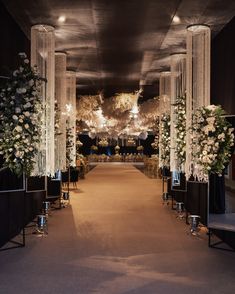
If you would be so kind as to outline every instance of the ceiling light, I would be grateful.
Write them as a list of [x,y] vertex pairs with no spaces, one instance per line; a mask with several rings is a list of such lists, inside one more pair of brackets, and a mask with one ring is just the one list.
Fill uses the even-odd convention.
[[180,23],[180,19],[176,14],[173,18],[173,22],[176,23]]
[[63,23],[66,21],[66,17],[63,15],[62,15],[58,18],[58,22]]

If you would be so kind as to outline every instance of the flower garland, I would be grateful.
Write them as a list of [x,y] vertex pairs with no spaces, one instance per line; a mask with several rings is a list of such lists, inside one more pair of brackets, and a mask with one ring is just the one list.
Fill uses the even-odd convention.
[[36,68],[32,69],[25,53],[19,53],[20,61],[20,65],[18,69],[13,72],[5,87],[1,90],[0,97],[0,123],[1,127],[0,132],[0,153],[2,154],[5,161],[4,165],[12,170],[16,175],[20,176],[24,171],[27,177],[32,173],[35,163],[34,159],[39,147],[41,132],[40,119],[42,110],[41,105],[41,98],[39,94],[42,79],[36,74]]
[[175,149],[175,153],[177,160],[178,166],[180,170],[184,170],[183,166],[185,162],[186,158],[186,139],[185,141],[186,133],[186,96],[176,97],[176,102],[174,105],[174,114],[176,115],[175,128],[175,134],[176,140]]
[[160,120],[160,139],[159,143],[160,153],[160,167],[169,167],[170,165],[170,115],[168,114],[163,114]]
[[74,144],[73,137],[74,139],[73,130],[75,128],[68,126],[68,122],[67,121],[66,134],[66,164],[68,169],[72,164],[73,162],[72,155],[74,151]]
[[199,108],[196,112],[193,118],[193,123],[192,132],[193,138],[192,142],[193,146],[193,159],[196,164],[194,176],[195,176],[201,181],[208,181],[208,174],[215,173],[221,176],[226,164],[230,161],[229,160],[231,155],[231,148],[234,144],[234,139],[233,128],[231,128],[231,124],[227,121],[223,115],[226,114],[220,106],[211,105]]

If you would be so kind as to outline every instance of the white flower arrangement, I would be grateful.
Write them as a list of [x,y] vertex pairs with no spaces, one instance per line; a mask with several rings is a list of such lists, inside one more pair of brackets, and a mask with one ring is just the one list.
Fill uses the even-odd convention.
[[215,173],[221,176],[225,167],[225,166],[229,161],[231,154],[231,148],[234,144],[234,130],[224,116],[225,113],[221,107],[221,106],[210,105],[206,107],[202,107],[197,110],[193,118],[192,136],[193,152],[192,151],[193,160],[196,164],[195,169],[195,174],[200,181],[208,181],[208,174]]
[[181,96],[176,98],[176,102],[174,105],[174,112],[176,116],[175,125],[175,134],[176,138],[175,149],[175,153],[177,160],[177,164],[180,170],[184,170],[183,166],[185,162],[186,158],[186,138],[185,140],[186,134],[186,98],[185,96]]
[[41,108],[41,98],[39,94],[40,85],[42,81],[36,73],[36,68],[32,69],[25,53],[20,53],[20,66],[18,70],[15,70],[5,86],[0,93],[0,100],[2,101],[0,105],[0,123],[1,127],[0,132],[0,152],[5,161],[4,166],[9,167],[18,177],[25,171],[26,176],[30,176],[35,164],[34,159],[38,149],[38,145],[40,141],[41,131],[40,118],[42,109]]
[[160,139],[159,143],[160,153],[160,167],[167,167],[167,169],[170,165],[170,115],[168,114],[164,114],[161,116],[160,123]]

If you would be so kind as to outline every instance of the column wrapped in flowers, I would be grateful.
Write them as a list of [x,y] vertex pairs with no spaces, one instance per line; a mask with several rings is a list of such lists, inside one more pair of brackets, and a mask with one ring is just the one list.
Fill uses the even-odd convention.
[[159,167],[164,167],[169,168],[170,166],[170,115],[168,114],[163,114],[160,119],[160,135],[159,146],[159,150],[161,150],[159,154]]
[[224,116],[224,111],[220,106],[210,105],[208,106],[199,108],[195,113],[193,117],[193,123],[191,131],[193,135],[192,143],[192,158],[195,164],[193,171],[193,176],[198,180],[208,182],[208,175],[212,173],[222,175],[225,165],[229,162],[231,154],[231,148],[234,144],[234,130]]
[[177,97],[174,106],[173,104],[174,108],[175,119],[174,124],[175,141],[174,146],[175,165],[176,170],[183,172],[184,172],[184,165],[186,158],[186,97],[184,96],[180,96],[182,97]]
[[39,92],[42,81],[37,74],[36,69],[32,69],[25,53],[20,53],[20,65],[18,69],[14,71],[11,77],[7,82],[5,87],[1,90],[0,97],[1,102],[0,103],[0,151],[5,161],[4,166],[9,167],[18,177],[24,173],[28,176],[31,176],[35,163],[34,158],[38,151],[39,144],[41,133],[41,115],[42,111],[41,106],[41,99]]

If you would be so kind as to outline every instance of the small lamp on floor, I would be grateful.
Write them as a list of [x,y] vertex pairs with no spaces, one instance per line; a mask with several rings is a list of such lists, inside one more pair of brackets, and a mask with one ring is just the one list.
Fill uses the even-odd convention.
[[180,219],[184,218],[184,203],[182,202],[176,202],[176,211],[178,215],[177,214],[177,218],[181,218]]
[[42,235],[46,235],[48,234],[47,221],[46,215],[42,214],[37,216],[36,231],[35,233],[38,234]]
[[190,230],[191,234],[195,236],[196,235],[198,235],[199,227],[198,229],[200,217],[199,215],[191,215],[189,216],[190,224]]
[[43,204],[43,215],[44,213],[47,218],[48,218],[48,217],[50,213],[50,202],[48,201],[44,201]]
[[70,203],[70,197],[69,192],[63,192],[62,195],[62,199],[63,201],[62,206],[65,207]]

